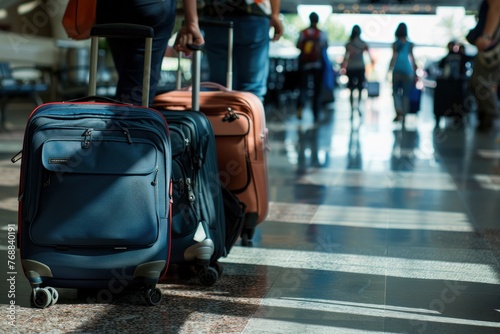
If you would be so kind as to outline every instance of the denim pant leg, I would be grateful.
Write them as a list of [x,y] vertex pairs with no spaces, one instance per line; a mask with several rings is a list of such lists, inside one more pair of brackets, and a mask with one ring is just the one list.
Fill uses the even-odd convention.
[[299,69],[299,79],[300,79],[298,84],[299,88],[299,95],[297,101],[297,108],[299,109],[304,108],[305,105],[307,101],[308,96],[309,84],[309,75],[310,75],[309,71],[303,69]]
[[319,115],[322,103],[321,102],[322,95],[323,79],[323,74],[324,72],[322,68],[317,68],[319,69],[313,69],[312,72],[314,83],[313,94],[312,109],[314,117],[314,121],[319,120]]
[[[205,54],[209,68],[209,81],[217,83],[227,87],[227,75],[228,39],[228,33],[226,28],[209,26],[207,27],[202,27],[205,40]],[[233,66],[234,68],[234,61]]]
[[393,73],[393,79],[392,77],[393,85],[393,91],[394,105],[397,113],[404,115],[410,112],[410,94],[414,79],[413,75],[404,74],[400,73]]
[[[233,72],[233,89],[243,91],[252,92],[262,100],[267,92],[267,80],[269,72],[269,42],[270,44],[269,31],[270,27],[268,18],[260,16],[236,16],[232,17],[225,17],[224,20],[233,21],[234,27]],[[227,29],[222,27],[204,27],[207,56],[210,72],[210,80],[221,84],[226,85],[227,61]]]

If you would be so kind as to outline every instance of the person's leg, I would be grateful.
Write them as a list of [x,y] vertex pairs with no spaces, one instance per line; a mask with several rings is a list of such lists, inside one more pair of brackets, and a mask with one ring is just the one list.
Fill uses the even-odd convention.
[[357,74],[357,90],[358,94],[357,99],[357,110],[360,117],[361,115],[361,107],[362,93],[364,88],[365,78],[364,74],[364,70],[359,70]]
[[354,94],[355,88],[353,87],[349,87],[349,93],[350,91],[349,98],[349,99],[351,107],[351,119],[353,118],[355,106],[354,105]]
[[308,71],[299,66],[299,79],[300,77],[299,86],[299,95],[297,101],[297,118],[300,119],[302,118],[302,111],[305,105],[307,100],[308,92],[309,73]]
[[395,121],[401,120],[403,113],[402,92],[402,75],[398,73],[393,73],[392,80],[393,99],[396,116],[394,120]]
[[267,90],[267,80],[269,72],[269,50],[270,40],[269,33],[270,29],[269,20],[267,17],[251,15],[235,21],[234,24],[234,79],[234,88],[238,90],[251,92],[263,100]]
[[352,74],[350,70],[347,70],[346,73],[347,79],[348,77],[347,87],[349,90],[349,99],[351,107],[351,118],[353,117],[354,111],[354,92],[356,85],[356,77]]
[[414,84],[414,77],[411,75],[405,75],[402,79],[402,106],[403,116],[405,116],[410,113],[410,98],[411,90]]
[[[175,20],[175,16],[176,10],[175,1],[171,1],[175,4],[169,8],[165,8],[165,13],[163,16],[163,22],[156,26],[154,26],[155,36],[153,40],[151,60],[150,94],[149,103],[152,103],[157,91],[158,85],[161,75],[162,65],[168,45],[169,39],[171,38]],[[151,10],[156,10],[152,5]]]
[[[207,60],[209,68],[209,81],[217,83],[227,87],[228,41],[228,29],[224,27],[208,26],[201,26],[202,29],[205,35],[205,48]],[[234,62],[233,64],[233,71],[234,69]]]
[[[148,25],[154,28],[155,34],[152,51],[150,89],[149,102],[151,103],[156,91],[158,81],[160,76],[161,66],[168,42],[173,28],[175,16],[175,2],[164,1],[160,1],[148,5],[138,6],[134,12],[133,17],[128,13],[122,13],[124,16],[120,18],[113,16],[106,18],[101,16],[101,23],[122,22]],[[145,42],[141,39],[108,39],[108,44],[111,51],[116,69],[119,76],[116,93],[116,98],[123,101],[140,105],[142,101],[143,71]]]
[[315,123],[319,120],[321,105],[321,99],[323,80],[323,69],[319,68],[320,69],[316,69],[312,70],[313,80],[314,85],[313,90],[313,98],[312,109]]

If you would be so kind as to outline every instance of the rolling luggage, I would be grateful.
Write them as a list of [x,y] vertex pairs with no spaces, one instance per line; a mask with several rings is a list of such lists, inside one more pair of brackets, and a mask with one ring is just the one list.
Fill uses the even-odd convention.
[[366,84],[367,93],[368,97],[379,97],[380,95],[380,83],[377,81],[367,81]]
[[442,117],[452,117],[458,119],[462,119],[468,114],[468,110],[465,105],[466,80],[462,78],[438,78],[436,81],[436,86],[434,92],[434,113],[437,125]]
[[[110,24],[95,26],[92,30],[92,53],[89,94],[82,102],[60,102],[43,104],[35,109],[28,119],[23,143],[19,195],[18,241],[24,273],[32,286],[32,305],[41,308],[56,304],[59,292],[53,287],[84,289],[101,289],[97,295],[110,302],[114,295],[128,288],[143,289],[147,305],[158,305],[162,296],[156,285],[168,265],[171,223],[170,191],[171,183],[171,152],[169,132],[166,121],[158,110],[125,104],[95,97],[95,76],[98,36],[110,37],[131,36],[146,38],[145,60],[149,59],[153,34],[153,28],[133,25]],[[147,105],[149,81],[149,61],[145,61],[145,83],[143,91],[143,104]]]
[[415,86],[413,86],[410,92],[410,114],[416,114],[420,111],[421,107],[421,102],[422,90]]
[[[171,136],[173,164],[172,176],[173,180],[173,197],[172,250],[170,264],[177,265],[198,267],[198,277],[203,285],[209,286],[214,284],[222,272],[221,264],[216,260],[227,255],[234,243],[234,234],[240,232],[243,225],[244,206],[237,198],[233,198],[222,190],[218,175],[218,164],[215,139],[211,123],[204,114],[199,111],[200,59],[201,50],[194,50],[193,55],[193,79],[192,110],[175,111],[159,107],[168,124]],[[225,201],[230,201],[226,206],[236,210],[236,216],[226,215],[225,208]]]
[[[201,83],[202,89],[199,101],[200,109],[207,117],[212,125],[216,140],[219,174],[222,185],[233,193],[246,205],[245,222],[241,235],[243,245],[251,245],[256,226],[266,219],[269,198],[268,191],[268,176],[267,153],[269,149],[267,139],[268,133],[263,105],[259,98],[253,94],[248,92],[232,91],[231,86],[231,61],[228,61],[228,87],[208,82]],[[192,94],[188,89],[177,90],[157,95],[152,103],[155,108],[165,108],[171,110],[192,110]],[[229,38],[228,59],[232,60],[232,25],[228,22],[220,22],[214,23],[201,20],[202,27],[211,24],[222,24],[228,26]]]
[[203,114],[192,111],[173,111],[163,110],[162,112],[167,121],[170,132],[172,147],[172,178],[173,182],[172,207],[172,243],[170,264],[183,265],[191,265],[195,267],[199,267],[198,276],[202,285],[211,285],[215,283],[221,273],[221,268],[217,260],[221,257],[226,255],[225,242],[225,227],[223,201],[217,175],[218,170],[215,149],[215,141],[210,123],[206,119]]

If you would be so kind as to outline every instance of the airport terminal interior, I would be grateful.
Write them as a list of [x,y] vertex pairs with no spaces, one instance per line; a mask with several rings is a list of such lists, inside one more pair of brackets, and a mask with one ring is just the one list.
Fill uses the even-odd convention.
[[[443,117],[436,125],[434,110],[435,85],[422,77],[420,106],[415,114],[406,115],[405,123],[393,122],[395,114],[390,81],[381,80],[379,96],[368,97],[365,90],[358,111],[351,108],[348,88],[339,80],[331,98],[325,101],[318,121],[314,121],[309,103],[304,109],[301,118],[297,118],[296,91],[271,91],[274,95],[266,100],[265,111],[268,139],[269,210],[266,218],[256,229],[252,245],[243,245],[238,241],[228,256],[220,259],[224,272],[213,286],[203,286],[193,272],[173,268],[159,287],[163,296],[160,305],[148,306],[141,294],[115,287],[104,292],[60,288],[57,304],[42,309],[32,306],[31,287],[23,272],[18,251],[12,257],[8,247],[17,228],[20,163],[10,161],[22,148],[25,125],[32,110],[40,101],[37,94],[10,99],[4,107],[4,125],[0,133],[0,313],[0,333],[270,333],[312,333],[317,334],[394,333],[473,334],[500,333],[500,125],[497,121],[489,131],[478,131],[474,98],[469,94],[464,100],[462,118]],[[44,103],[51,87],[41,87]]]

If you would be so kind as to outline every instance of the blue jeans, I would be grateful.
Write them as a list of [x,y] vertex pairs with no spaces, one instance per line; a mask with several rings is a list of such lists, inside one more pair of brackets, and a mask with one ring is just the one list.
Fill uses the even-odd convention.
[[[250,92],[256,95],[262,100],[267,92],[267,80],[269,72],[269,47],[270,39],[269,35],[270,25],[269,18],[262,16],[232,16],[224,17],[224,21],[233,21],[234,33],[233,64],[233,90]],[[227,84],[226,76],[227,70],[227,63],[228,35],[227,28],[209,26],[211,27],[202,27],[205,34],[205,46],[210,73],[209,80],[223,85]]]
[[[146,0],[136,0],[125,2],[114,0],[99,0],[97,6],[96,19],[98,23],[134,23],[153,27],[155,35],[154,34],[151,62],[151,74],[149,99],[150,105],[154,98],[161,71],[161,66],[168,42],[171,36],[175,19],[176,1]],[[122,101],[138,105],[142,104],[142,97],[144,54],[144,39],[137,39],[121,38],[119,39],[108,39],[108,43],[119,78],[117,83],[116,98]]]

